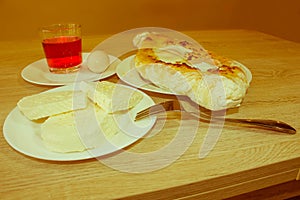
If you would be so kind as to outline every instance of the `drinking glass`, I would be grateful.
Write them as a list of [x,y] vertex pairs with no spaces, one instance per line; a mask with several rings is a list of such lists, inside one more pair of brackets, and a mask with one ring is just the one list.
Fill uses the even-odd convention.
[[52,24],[54,25],[45,26],[41,28],[42,44],[45,56],[46,57],[50,72],[62,74],[74,72],[78,71],[82,62],[82,51],[81,28],[81,24]]

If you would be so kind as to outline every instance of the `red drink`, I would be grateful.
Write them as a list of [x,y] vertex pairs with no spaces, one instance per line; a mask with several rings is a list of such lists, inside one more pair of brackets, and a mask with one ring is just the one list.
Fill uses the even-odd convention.
[[66,73],[78,70],[82,61],[82,57],[81,55],[82,49],[81,38],[77,36],[59,36],[61,37],[57,37],[48,39],[44,39],[43,42],[42,42],[46,58],[47,58],[47,62],[50,68],[50,71],[58,73]]

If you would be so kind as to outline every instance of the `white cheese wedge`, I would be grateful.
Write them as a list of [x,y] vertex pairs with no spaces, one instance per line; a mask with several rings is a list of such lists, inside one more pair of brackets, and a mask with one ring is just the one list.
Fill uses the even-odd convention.
[[59,91],[55,92],[40,93],[35,95],[28,96],[21,99],[17,104],[19,109],[27,118],[31,120],[35,120],[66,112],[74,110],[86,108],[87,104],[87,99],[86,94],[80,91]]
[[83,151],[87,149],[81,140],[79,135],[78,135],[75,117],[72,111],[68,113],[62,114],[50,117],[41,125],[41,135],[44,145],[50,150],[56,152],[68,152]]
[[50,151],[64,153],[75,152],[79,152],[95,148],[101,145],[106,140],[108,140],[115,135],[120,131],[117,124],[114,119],[113,115],[106,112],[104,110],[93,104],[86,109],[66,113],[54,116],[49,117],[41,126],[41,136],[44,144]]
[[133,89],[127,87],[123,85],[121,85],[106,81],[103,81],[95,83],[90,83],[82,82],[81,85],[81,89],[85,92],[86,92],[89,98],[95,103],[109,113],[113,113],[115,112],[128,110],[135,106],[136,105],[142,100],[143,96],[142,94]]

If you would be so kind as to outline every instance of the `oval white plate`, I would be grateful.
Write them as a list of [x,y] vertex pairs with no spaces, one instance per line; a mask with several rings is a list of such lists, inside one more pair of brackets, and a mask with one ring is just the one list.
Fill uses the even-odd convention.
[[[44,160],[61,161],[69,161],[80,160],[98,157],[112,153],[125,147],[135,142],[144,136],[153,126],[156,120],[156,117],[152,117],[134,122],[133,120],[137,112],[138,112],[154,104],[153,100],[149,96],[142,92],[133,88],[127,86],[123,86],[139,92],[143,95],[143,98],[138,105],[133,108],[130,112],[121,116],[123,125],[121,127],[127,126],[125,130],[119,132],[108,141],[100,141],[101,145],[97,148],[81,152],[67,153],[58,153],[49,151],[44,145],[40,136],[40,129],[41,123],[28,120],[16,106],[9,114],[4,122],[3,129],[4,138],[12,148],[28,156]],[[73,85],[64,86],[46,91],[46,92],[50,92],[66,90],[76,90],[76,84],[71,84]],[[128,133],[128,130],[138,130],[134,133]],[[129,128],[130,126],[134,127],[131,129]],[[129,123],[128,127],[126,123]]]
[[[105,71],[100,74],[94,73],[90,71],[87,67],[83,65],[79,71],[77,72],[66,74],[55,74],[49,72],[47,62],[45,58],[44,58],[30,64],[23,69],[21,73],[22,78],[28,82],[40,85],[57,86],[70,84],[75,82],[86,81],[94,81],[103,79],[108,77],[114,75],[116,71],[116,67],[117,63],[110,65]],[[82,53],[83,63],[87,58],[90,53]],[[116,57],[110,55],[109,57],[111,63],[117,59]]]

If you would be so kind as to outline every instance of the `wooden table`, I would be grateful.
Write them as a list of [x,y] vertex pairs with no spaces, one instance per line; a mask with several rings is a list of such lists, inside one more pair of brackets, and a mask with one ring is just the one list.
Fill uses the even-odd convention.
[[[216,145],[210,153],[203,159],[199,159],[199,151],[207,131],[208,125],[201,124],[191,144],[179,158],[163,168],[152,171],[154,163],[161,163],[157,160],[146,160],[138,164],[139,170],[150,170],[143,173],[133,173],[123,172],[117,169],[130,169],[135,172],[136,163],[124,160],[113,165],[115,169],[103,163],[119,156],[124,153],[115,154],[116,157],[107,157],[102,160],[93,159],[71,162],[63,162],[45,161],[25,156],[11,148],[6,142],[1,133],[0,139],[1,151],[0,174],[1,178],[0,193],[1,199],[113,199],[117,198],[132,199],[216,199],[230,197],[296,179],[299,175],[300,161],[300,140],[299,133],[292,135],[279,134],[264,130],[239,127],[225,126]],[[241,107],[234,112],[228,112],[229,117],[260,118],[270,118],[284,121],[292,125],[299,131],[300,127],[300,66],[300,44],[287,41],[269,35],[247,30],[221,30],[219,31],[190,31],[185,33],[200,42],[204,47],[217,53],[237,60],[247,66],[253,72],[253,80]],[[0,78],[1,89],[0,106],[0,122],[2,126],[7,115],[13,109],[20,98],[47,90],[54,87],[34,85],[24,81],[20,75],[22,69],[27,65],[43,57],[41,46],[38,40],[25,40],[21,41],[0,41],[0,65],[1,69]],[[161,130],[151,137],[145,138],[125,149],[125,153],[130,153],[140,156],[160,150],[171,142],[178,132],[178,128],[182,121],[179,116],[173,116],[161,126]],[[85,52],[89,51],[109,35],[101,36],[87,36],[83,38],[83,48]],[[153,93],[148,93],[157,101],[170,97],[165,95],[157,95]],[[168,156],[173,156],[171,152],[163,152],[165,157],[160,156],[156,159],[169,159]],[[192,128],[188,123],[182,125],[187,131]],[[114,76],[107,79],[116,81],[118,77]],[[183,145],[184,141],[178,144],[178,149]]]

